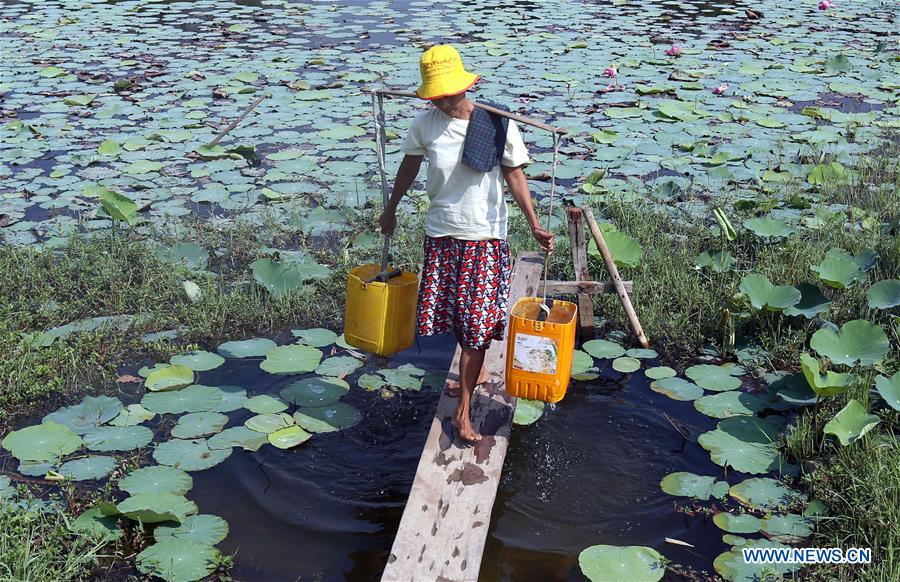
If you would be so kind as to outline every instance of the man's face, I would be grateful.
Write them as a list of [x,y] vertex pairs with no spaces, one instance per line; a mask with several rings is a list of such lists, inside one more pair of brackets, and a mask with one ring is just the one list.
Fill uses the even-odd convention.
[[460,105],[465,99],[465,93],[461,93],[461,94],[433,99],[432,102],[434,106],[446,114],[450,115],[453,112],[458,110]]

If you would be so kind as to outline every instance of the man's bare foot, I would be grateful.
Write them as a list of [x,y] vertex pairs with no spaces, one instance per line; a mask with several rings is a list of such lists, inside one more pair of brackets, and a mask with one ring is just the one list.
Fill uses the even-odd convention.
[[473,443],[481,440],[482,436],[474,430],[470,420],[468,411],[460,411],[458,408],[451,422],[452,426],[456,429],[457,433],[462,440]]
[[[458,397],[460,393],[460,382],[455,380],[448,380],[446,384],[446,391],[449,397]],[[491,374],[487,367],[482,366],[476,385],[485,384],[491,380]]]

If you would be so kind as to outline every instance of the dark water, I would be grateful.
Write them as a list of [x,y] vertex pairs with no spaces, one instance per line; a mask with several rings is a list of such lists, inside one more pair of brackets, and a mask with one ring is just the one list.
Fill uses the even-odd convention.
[[[514,428],[494,511],[480,580],[583,580],[576,561],[579,551],[592,544],[651,545],[678,563],[710,571],[713,557],[727,548],[720,540],[721,533],[705,518],[686,518],[673,510],[674,499],[660,492],[659,481],[669,472],[680,470],[716,475],[722,471],[694,441],[686,443],[664,414],[668,413],[683,431],[695,436],[715,424],[695,411],[690,403],[672,401],[649,390],[649,382],[640,371],[625,377],[609,369],[595,382],[573,384],[567,397],[533,426]],[[343,400],[365,411],[362,423],[339,433],[318,435],[292,452],[265,447],[258,454],[237,450],[226,462],[209,471],[196,473],[192,496],[202,512],[220,515],[230,523],[231,533],[219,547],[225,554],[236,553],[235,578],[241,580],[376,580],[380,576],[403,511],[438,396],[436,392],[404,393],[388,400],[355,387]],[[277,380],[259,372],[255,361],[234,368],[231,360],[220,370],[203,374],[202,384],[237,384],[251,391],[276,393],[291,379]],[[433,371],[447,370],[454,346],[446,339],[424,339],[421,354],[412,348],[396,358]],[[699,549],[689,551],[663,542],[667,536],[694,543]],[[236,413],[241,420],[250,413]]]

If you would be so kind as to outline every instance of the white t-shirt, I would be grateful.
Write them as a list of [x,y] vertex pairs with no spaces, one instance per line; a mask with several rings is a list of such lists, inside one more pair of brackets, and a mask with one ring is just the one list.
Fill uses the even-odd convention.
[[[450,117],[435,107],[418,115],[413,121],[402,148],[405,154],[426,156],[427,166],[426,192],[430,201],[426,219],[426,235],[435,238],[446,236],[464,240],[506,239],[507,233],[507,208],[499,165],[485,173],[474,170],[461,162],[464,141],[469,121]],[[501,162],[504,166],[517,167],[530,162],[527,150],[516,124],[511,119],[508,124],[506,145]]]

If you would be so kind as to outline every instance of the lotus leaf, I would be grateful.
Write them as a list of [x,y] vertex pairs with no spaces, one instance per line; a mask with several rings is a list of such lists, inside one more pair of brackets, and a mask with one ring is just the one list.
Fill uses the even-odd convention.
[[853,260],[844,256],[830,255],[832,256],[826,256],[820,264],[810,268],[814,271],[817,272],[821,280],[825,282],[829,286],[840,289],[849,288],[865,280],[865,271]]
[[130,174],[137,175],[141,175],[161,170],[163,167],[163,163],[147,160],[139,160],[132,163],[125,167],[124,172]]
[[821,313],[823,313],[829,309],[830,303],[817,286],[806,283],[800,283],[794,287],[801,295],[800,301],[794,305],[786,308],[783,313],[790,316],[801,316],[810,319]]
[[218,353],[223,356],[229,358],[264,357],[268,351],[277,346],[275,342],[266,338],[255,338],[251,339],[238,341],[231,341],[220,344],[217,349]]
[[314,372],[318,375],[339,377],[342,378],[352,373],[363,364],[358,359],[348,356],[337,356],[323,360]]
[[800,515],[790,514],[785,515],[773,515],[766,518],[762,523],[761,531],[771,539],[779,542],[790,543],[797,543],[810,536],[813,532],[813,521]]
[[376,391],[384,387],[387,382],[380,376],[372,374],[362,374],[357,380],[357,385],[367,391]]
[[222,397],[222,402],[209,411],[212,412],[225,413],[234,411],[244,407],[248,400],[245,389],[235,386],[219,386]]
[[513,418],[513,424],[522,426],[532,424],[538,420],[543,415],[545,408],[545,403],[541,401],[518,398],[516,401],[516,406]]
[[328,346],[334,344],[338,339],[337,334],[331,330],[320,328],[313,328],[315,329],[292,330],[292,334],[299,339],[301,343],[313,347],[319,348]]
[[90,456],[73,460],[64,463],[57,472],[64,477],[76,481],[80,481],[102,479],[109,475],[115,468],[117,464],[115,458],[106,456]]
[[403,390],[410,390],[417,391],[421,390],[422,383],[422,379],[416,377],[398,368],[399,369],[383,369],[378,372],[385,378],[385,380],[388,386]]
[[847,373],[839,373],[829,370],[822,374],[819,361],[814,357],[804,353],[800,358],[802,371],[807,381],[808,385],[818,397],[827,397],[844,392],[857,381],[857,376]]
[[889,344],[887,336],[881,327],[865,320],[854,320],[844,324],[837,332],[830,329],[819,329],[812,335],[809,346],[821,356],[829,358],[833,363],[851,365],[858,363],[863,366],[868,366],[881,362],[888,352]]
[[718,394],[704,396],[694,401],[695,408],[701,413],[711,417],[721,419],[733,416],[746,415],[752,415],[766,408],[765,402],[759,397],[752,394],[736,391],[728,391]]
[[771,311],[781,311],[798,303],[801,299],[801,292],[792,286],[775,286],[764,275],[754,274],[744,277],[740,284],[740,291],[749,298],[752,306],[757,310],[765,309]]
[[732,374],[733,370],[730,367],[705,364],[688,367],[685,371],[685,375],[692,379],[699,386],[707,390],[718,392],[722,392],[734,390],[741,386],[741,380]]
[[137,567],[141,573],[158,577],[169,582],[193,582],[205,578],[214,571],[220,554],[213,546],[193,541],[170,537],[162,540],[144,549],[137,557]]
[[149,524],[170,521],[182,522],[187,516],[197,513],[197,507],[195,503],[182,496],[169,493],[139,493],[128,498],[117,504],[116,508],[122,515],[136,521]]
[[[113,140],[104,140],[98,147],[98,154],[102,156],[114,156],[118,154],[121,150],[121,146],[117,141]],[[106,211],[109,213],[109,210]]]
[[867,294],[868,306],[872,309],[889,309],[900,305],[900,280],[894,279],[878,281],[868,289]]
[[49,462],[76,451],[82,444],[82,439],[68,427],[46,419],[42,424],[28,427],[9,433],[2,441],[2,447],[7,450],[15,457],[21,461]]
[[677,372],[673,369],[669,367],[665,366],[660,366],[658,367],[651,367],[644,371],[645,375],[649,378],[655,380],[660,380],[662,379],[676,376]]
[[231,449],[221,449],[211,450],[204,439],[192,440],[171,439],[171,440],[158,444],[152,456],[158,463],[187,471],[201,471],[214,467],[229,457],[232,451]]
[[133,200],[126,196],[104,188],[100,193],[100,197],[101,205],[106,214],[116,220],[126,222],[130,225],[135,225],[138,221],[137,206]]
[[732,533],[740,533],[745,534],[758,532],[761,528],[763,524],[762,520],[750,514],[738,514],[726,512],[718,512],[713,517],[713,521],[715,525],[724,531]]
[[[610,224],[602,224],[600,227],[604,240],[617,267],[637,267],[642,256],[642,250],[640,246],[631,236],[613,229]],[[592,238],[588,246],[588,252],[598,260],[603,260],[595,241]]]
[[50,473],[55,469],[56,461],[54,458],[52,462],[20,461],[17,471],[23,475],[37,477],[44,477]]
[[764,510],[772,510],[789,507],[806,501],[806,496],[802,493],[789,487],[777,480],[766,477],[757,478],[750,478],[732,486],[728,492],[730,496],[744,505],[753,509]]
[[266,435],[250,429],[245,426],[238,426],[229,428],[220,433],[209,438],[208,445],[210,449],[231,449],[238,446],[249,451],[258,451],[262,446],[268,442]]
[[780,220],[767,216],[763,217],[750,219],[744,221],[744,226],[753,232],[758,236],[765,238],[781,238],[792,234],[795,230],[795,228]]
[[280,449],[287,449],[292,448],[308,440],[312,435],[298,426],[291,426],[268,433],[268,441],[274,446]]
[[193,486],[193,479],[189,474],[179,469],[167,466],[151,466],[143,468],[136,469],[118,481],[118,488],[132,495],[148,493],[168,493],[181,496],[185,495]]
[[[311,377],[294,382],[281,391],[281,396],[285,401],[298,406],[323,406],[335,403],[349,391],[350,387],[346,381],[337,378],[323,377]],[[422,382],[416,378],[417,383]]]
[[882,375],[877,376],[875,382],[877,391],[887,404],[896,410],[900,411],[900,371],[899,371],[889,378]]
[[210,435],[218,433],[222,431],[229,420],[228,416],[219,413],[209,412],[201,412],[197,413],[190,413],[181,417],[171,432],[172,437],[183,439],[191,439]]
[[127,426],[123,427],[113,426],[104,427],[98,427],[84,435],[84,446],[90,450],[103,452],[116,451],[131,451],[145,446],[153,440],[153,431],[146,427],[140,426]]
[[776,380],[770,384],[769,389],[775,393],[779,399],[791,405],[803,406],[814,404],[818,397],[811,387],[805,376],[802,374],[792,374],[786,375]]
[[571,373],[573,376],[587,373],[593,366],[594,362],[590,355],[580,350],[574,350],[573,355],[572,368]]
[[183,242],[170,247],[157,247],[156,252],[157,256],[162,260],[178,264],[182,264],[195,271],[200,271],[206,269],[208,265],[209,255],[208,251],[203,247],[195,243],[187,242]]
[[101,539],[108,540],[118,540],[123,534],[117,523],[117,516],[113,515],[105,515],[100,507],[96,507],[87,510],[80,514],[71,524],[74,531],[84,532]]
[[250,265],[257,283],[268,290],[274,297],[284,297],[298,291],[302,286],[304,281],[312,277],[304,276],[304,272],[295,265],[284,263],[279,263],[266,258],[256,260]]
[[663,491],[669,495],[689,497],[700,500],[706,500],[710,498],[724,498],[728,492],[728,483],[724,481],[716,481],[715,477],[697,475],[689,472],[676,472],[665,476],[660,484]]
[[225,360],[222,356],[206,351],[193,351],[178,355],[173,356],[169,362],[174,366],[182,366],[198,372],[207,371],[217,368],[223,364]]
[[261,369],[272,374],[295,374],[314,371],[318,366],[322,358],[322,352],[314,347],[299,345],[289,345],[272,348],[266,355],[265,359],[260,365]]
[[140,403],[146,408],[159,414],[180,414],[188,412],[203,412],[211,410],[221,404],[223,400],[222,391],[214,387],[199,385],[193,385],[179,390],[146,394]]
[[829,183],[835,183],[846,175],[846,170],[844,166],[837,162],[831,162],[815,165],[808,175],[807,180],[811,185],[825,185]]
[[121,402],[116,398],[105,396],[87,396],[79,404],[62,408],[45,416],[43,421],[52,421],[66,426],[76,433],[82,435],[102,424],[114,419],[124,408]]
[[296,424],[305,430],[311,433],[319,433],[336,432],[340,429],[325,421],[323,421],[298,411],[294,413],[293,418]]
[[264,434],[268,434],[290,426],[294,424],[292,417],[285,413],[269,413],[256,415],[245,421],[245,426],[250,429]]
[[611,341],[600,339],[594,339],[583,344],[582,349],[593,357],[600,359],[618,358],[624,355],[626,351],[621,345]]
[[4,475],[0,475],[0,502],[1,502],[12,497],[14,493],[14,489],[11,486],[11,481],[9,477]]
[[156,417],[156,413],[148,410],[139,404],[133,404],[128,406],[109,422],[109,425],[123,427],[134,426],[150,420]]
[[828,515],[828,509],[825,503],[820,500],[813,500],[808,503],[802,514],[804,517],[808,517],[814,519],[824,517]]
[[642,546],[629,546],[621,547],[605,545],[594,545],[583,550],[579,555],[579,566],[585,577],[592,582],[607,582],[613,580],[626,580],[634,582],[654,582],[662,579],[665,572],[664,559],[657,551],[651,548]]
[[723,273],[733,268],[736,262],[733,256],[727,251],[704,251],[694,259],[694,264],[698,269],[709,268],[716,272]]
[[[731,465],[737,471],[754,474],[764,473],[781,468],[782,461],[777,444],[777,428],[770,425],[768,420],[744,416],[734,416],[722,420],[717,429],[701,434],[698,438],[699,445],[710,452],[711,460],[721,466]],[[723,426],[728,421],[747,423],[747,427],[732,424]]]
[[613,360],[612,365],[613,369],[621,373],[631,373],[637,371],[641,365],[639,359],[628,357],[620,357]]
[[138,375],[146,379],[152,372],[165,368],[168,368],[170,365],[166,363],[156,363],[151,366],[144,366],[138,370]]
[[667,377],[662,379],[654,381],[650,385],[651,390],[665,395],[673,399],[683,401],[692,401],[703,396],[703,391],[700,387],[689,381],[676,377]]
[[146,379],[145,385],[147,389],[156,392],[179,389],[191,385],[194,381],[194,371],[189,367],[182,365],[170,365],[160,367],[150,372]]
[[359,410],[348,404],[339,402],[326,406],[301,408],[299,412],[305,415],[327,423],[340,430],[346,429],[355,425],[361,420],[362,416]]
[[650,349],[638,348],[632,348],[626,351],[626,356],[633,358],[644,359],[652,359],[658,357],[658,353],[654,350]]
[[243,407],[256,414],[272,414],[282,412],[288,408],[288,402],[278,398],[263,394],[255,396],[249,399],[244,403]]
[[743,544],[719,555],[714,561],[714,568],[723,578],[732,582],[760,582],[765,580],[780,579],[783,574],[800,569],[801,564],[748,563],[744,559],[741,548],[775,548],[788,549],[790,547],[777,542],[764,539],[749,539]]
[[229,530],[228,523],[219,516],[202,514],[186,517],[179,526],[165,525],[158,525],[153,532],[154,538],[158,541],[162,541],[168,538],[173,538],[177,540],[186,540],[212,546],[222,541],[227,537]]
[[87,106],[96,98],[96,94],[85,94],[81,95],[72,95],[64,99],[64,104],[72,106]]
[[855,399],[851,399],[844,408],[840,411],[824,426],[823,433],[836,436],[843,446],[848,446],[858,440],[877,425],[881,421],[878,416],[867,412],[866,408]]

